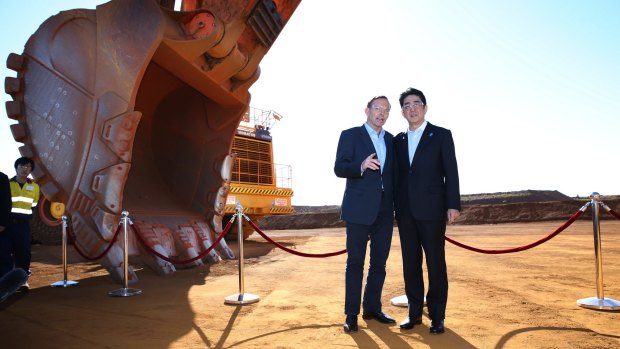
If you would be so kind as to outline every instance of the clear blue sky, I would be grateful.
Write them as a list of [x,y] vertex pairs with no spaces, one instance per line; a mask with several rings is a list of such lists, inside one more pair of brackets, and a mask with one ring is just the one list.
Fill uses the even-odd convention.
[[[556,190],[571,196],[586,196],[595,191],[605,194],[620,194],[620,162],[617,155],[620,145],[620,0],[573,1],[547,0],[502,1],[480,0],[467,1],[451,0],[435,1],[304,0],[262,63],[260,80],[251,88],[253,106],[276,111],[285,117],[273,129],[276,162],[293,166],[294,205],[340,204],[345,182],[333,175],[333,164],[340,130],[363,124],[365,103],[374,95],[387,94],[393,107],[385,129],[394,134],[405,130],[406,125],[398,106],[398,95],[409,86],[424,90],[428,100],[427,121],[453,130],[456,147],[462,194],[471,194],[531,189]],[[0,3],[0,56],[3,60],[1,76],[16,76],[5,68],[4,60],[10,52],[21,53],[27,39],[45,19],[61,10],[82,7],[91,8],[104,1],[4,1]],[[10,175],[14,173],[12,165],[19,152],[9,130],[10,121],[3,107],[0,113],[0,170]],[[2,93],[0,99],[3,103],[11,97]]]

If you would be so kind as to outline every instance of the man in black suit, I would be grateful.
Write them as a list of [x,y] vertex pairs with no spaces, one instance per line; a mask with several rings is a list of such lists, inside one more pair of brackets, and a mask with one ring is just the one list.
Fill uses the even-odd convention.
[[[378,96],[369,101],[365,110],[368,119],[364,125],[343,131],[339,140],[334,169],[335,174],[339,177],[347,179],[341,210],[341,219],[346,221],[346,247],[348,252],[345,276],[345,311],[346,317],[344,328],[345,332],[354,332],[358,330],[357,317],[363,305],[363,319],[374,319],[383,323],[395,323],[394,319],[382,312],[381,295],[386,273],[386,263],[389,253],[393,231],[393,169],[392,144],[393,136],[382,128],[389,116],[390,106],[388,99],[384,96]],[[362,301],[362,289],[363,271],[367,245],[370,239],[370,262]]]
[[444,322],[448,291],[448,282],[445,257],[445,239],[446,221],[451,224],[460,214],[460,196],[457,164],[453,139],[450,131],[427,122],[425,116],[428,108],[424,94],[418,90],[409,87],[399,98],[402,114],[408,122],[408,131],[397,135],[394,140],[395,182],[395,214],[398,226],[402,252],[405,290],[409,305],[409,316],[399,325],[403,329],[412,329],[414,325],[422,323],[422,311],[424,303],[424,281],[422,271],[423,249],[428,272],[428,291],[426,297],[431,324],[430,329],[431,334],[439,334],[444,332]]
[[12,197],[10,187],[9,180],[6,174],[0,172],[0,263],[3,267],[0,270],[0,302],[2,302],[16,291],[27,281],[28,277],[26,271],[20,268],[12,268],[12,255],[8,229],[10,221],[10,215],[12,204]]
[[[0,262],[12,260],[8,230],[9,219],[12,203],[9,180],[6,174],[0,172]],[[12,268],[7,267],[5,268],[0,268],[0,277],[9,272]],[[4,265],[4,263],[0,263],[0,265]],[[9,264],[12,266],[12,263],[6,263]]]

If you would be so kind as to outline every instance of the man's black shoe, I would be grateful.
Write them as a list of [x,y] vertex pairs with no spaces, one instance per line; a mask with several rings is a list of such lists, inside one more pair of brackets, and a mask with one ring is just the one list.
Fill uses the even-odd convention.
[[431,322],[430,331],[431,334],[439,334],[444,333],[445,330],[444,325],[444,321],[442,320],[440,321],[433,321]]
[[418,325],[422,324],[422,318],[420,317],[418,318],[417,318],[412,321],[411,318],[408,318],[404,320],[400,323],[400,328],[404,330],[409,330],[414,328],[414,325]]
[[374,319],[382,323],[389,324],[391,324],[397,322],[393,318],[386,314],[382,312],[370,312],[364,311],[362,317],[366,320],[370,319]]
[[344,326],[343,325],[344,331],[344,332],[349,333],[358,331],[357,316],[355,315],[347,315]]

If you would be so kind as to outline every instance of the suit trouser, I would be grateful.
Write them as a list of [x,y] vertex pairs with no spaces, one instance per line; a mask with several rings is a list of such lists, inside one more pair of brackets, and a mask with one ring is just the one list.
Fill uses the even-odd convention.
[[364,264],[368,240],[370,240],[370,256],[369,267],[364,290],[362,307],[368,312],[381,312],[381,296],[386,273],[386,262],[389,255],[393,231],[393,213],[391,209],[380,212],[375,222],[371,225],[364,225],[346,222],[346,234],[347,262],[345,274],[345,315],[358,315],[360,310]]
[[1,233],[0,242],[0,272],[3,275],[14,268],[22,268],[27,273],[29,272],[31,257],[31,236],[29,223],[28,221],[10,223],[8,229]]
[[405,289],[409,305],[409,318],[421,318],[424,301],[424,282],[422,266],[423,250],[428,273],[428,290],[426,298],[430,320],[440,321],[444,319],[448,293],[448,281],[445,257],[445,236],[446,224],[445,220],[416,220],[406,211],[398,218],[398,226],[401,243]]
[[0,232],[0,278],[6,274],[14,268],[14,266],[11,248],[11,243],[8,229],[6,229],[2,232]]

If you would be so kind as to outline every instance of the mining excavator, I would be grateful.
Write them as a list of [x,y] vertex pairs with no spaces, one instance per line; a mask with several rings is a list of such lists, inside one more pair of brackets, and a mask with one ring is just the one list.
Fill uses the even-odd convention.
[[[6,103],[7,116],[16,122],[10,126],[14,139],[22,144],[20,153],[33,159],[37,165],[33,174],[47,201],[64,205],[76,244],[89,255],[98,255],[110,245],[124,211],[128,212],[147,248],[132,237],[127,250],[157,272],[167,275],[180,267],[149,252],[150,248],[165,256],[191,259],[207,249],[223,230],[225,218],[238,203],[244,206],[248,194],[255,195],[245,211],[250,217],[293,212],[290,205],[291,189],[277,187],[275,169],[256,177],[250,165],[264,171],[273,160],[268,125],[255,122],[253,132],[242,124],[251,112],[249,88],[260,77],[259,63],[272,45],[301,0],[185,0],[176,12],[173,0],[112,0],[92,10],[79,9],[64,11],[47,19],[29,39],[22,54],[10,54],[6,63],[18,76],[5,78],[5,91],[14,99]],[[123,282],[123,243],[115,243],[100,261],[117,282]],[[223,239],[216,250],[191,264],[196,265],[235,257]],[[138,280],[135,272],[129,267],[129,283]],[[263,157],[268,150],[270,159]]]

